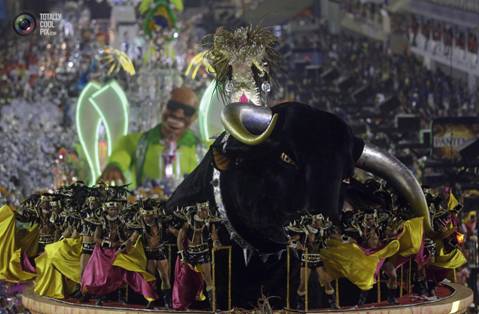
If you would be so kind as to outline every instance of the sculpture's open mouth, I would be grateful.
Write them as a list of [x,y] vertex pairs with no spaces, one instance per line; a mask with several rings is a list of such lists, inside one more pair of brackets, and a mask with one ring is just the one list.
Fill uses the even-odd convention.
[[245,104],[249,102],[249,101],[248,97],[244,94],[240,97],[240,103]]
[[260,95],[254,90],[250,90],[242,88],[235,92],[230,98],[230,103],[252,104],[256,106],[262,106],[260,99]]

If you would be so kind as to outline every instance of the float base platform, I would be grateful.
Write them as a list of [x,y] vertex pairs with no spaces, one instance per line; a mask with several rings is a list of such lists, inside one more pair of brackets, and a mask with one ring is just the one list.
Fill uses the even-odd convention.
[[[408,303],[395,306],[391,306],[380,304],[373,306],[366,306],[359,308],[343,308],[336,310],[320,309],[322,310],[309,310],[308,313],[337,313],[360,314],[434,314],[465,313],[470,305],[473,301],[473,296],[472,291],[468,288],[458,284],[451,283],[446,285],[451,291],[448,295],[432,301],[419,301],[416,303]],[[90,304],[82,304],[52,299],[35,295],[29,288],[24,293],[22,297],[22,304],[33,314],[134,314],[157,313],[212,313],[207,311],[199,311],[191,310],[183,312],[179,311],[163,310],[150,310],[139,307],[130,307],[118,305],[108,305],[98,306]],[[301,313],[306,313],[302,311],[284,309],[273,312],[286,314]],[[260,311],[248,311],[238,309],[238,310],[225,311],[222,313],[263,313]]]

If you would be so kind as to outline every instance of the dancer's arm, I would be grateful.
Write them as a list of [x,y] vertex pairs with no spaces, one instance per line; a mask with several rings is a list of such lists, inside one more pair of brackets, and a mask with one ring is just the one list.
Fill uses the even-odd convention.
[[182,261],[186,260],[185,259],[184,248],[184,241],[186,237],[187,231],[187,223],[185,223],[178,233],[177,240],[178,254],[179,254]]

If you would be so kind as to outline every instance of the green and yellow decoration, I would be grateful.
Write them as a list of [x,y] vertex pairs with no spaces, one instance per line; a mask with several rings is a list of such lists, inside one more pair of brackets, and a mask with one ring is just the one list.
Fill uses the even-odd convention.
[[144,16],[143,26],[144,34],[151,38],[154,37],[155,33],[165,30],[171,30],[176,28],[177,19],[176,12],[182,12],[184,8],[183,0],[142,0],[139,6],[140,13]]
[[122,51],[109,47],[100,50],[99,57],[98,56],[99,61],[107,70],[107,75],[112,76],[118,73],[121,69],[131,76],[135,75],[136,72],[133,63],[128,55]]

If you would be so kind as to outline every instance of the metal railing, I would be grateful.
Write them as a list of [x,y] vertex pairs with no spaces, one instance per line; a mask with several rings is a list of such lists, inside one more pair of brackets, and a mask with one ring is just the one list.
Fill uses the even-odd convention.
[[[212,260],[211,265],[212,269],[213,291],[212,305],[211,306],[214,313],[217,309],[217,295],[216,272],[217,262],[216,253],[220,251],[227,251],[228,268],[227,271],[227,311],[231,311],[232,309],[232,246],[222,246],[212,249]],[[410,257],[408,261],[399,267],[399,298],[405,295],[404,290],[407,290],[407,294],[411,294],[413,289],[412,276],[412,257]],[[290,298],[291,292],[291,248],[287,246],[286,273],[287,271],[286,282],[286,310],[291,309],[291,302]],[[340,308],[340,289],[339,280],[335,278],[335,293],[336,305]],[[376,282],[377,296],[377,301],[379,304],[382,300],[381,291],[381,283],[380,274],[379,274]],[[304,307],[305,311],[309,311],[309,301],[308,280],[305,280],[305,302]],[[167,246],[169,247],[169,257],[170,263],[172,258],[171,254],[172,248],[176,245],[172,244]],[[456,282],[456,274],[454,268],[453,273],[453,281]],[[309,252],[306,251],[303,253],[307,256]],[[305,278],[307,278],[307,274],[305,274]],[[304,270],[307,271],[307,266]]]
[[231,310],[232,306],[231,294],[232,290],[231,285],[231,276],[232,254],[232,246],[222,246],[214,248],[213,247],[212,254],[212,269],[213,291],[213,304],[211,305],[213,312],[216,312],[217,308],[216,292],[216,274],[215,276],[216,264],[215,253],[222,250],[227,250],[228,252],[228,297],[227,301],[228,307],[227,311]]

